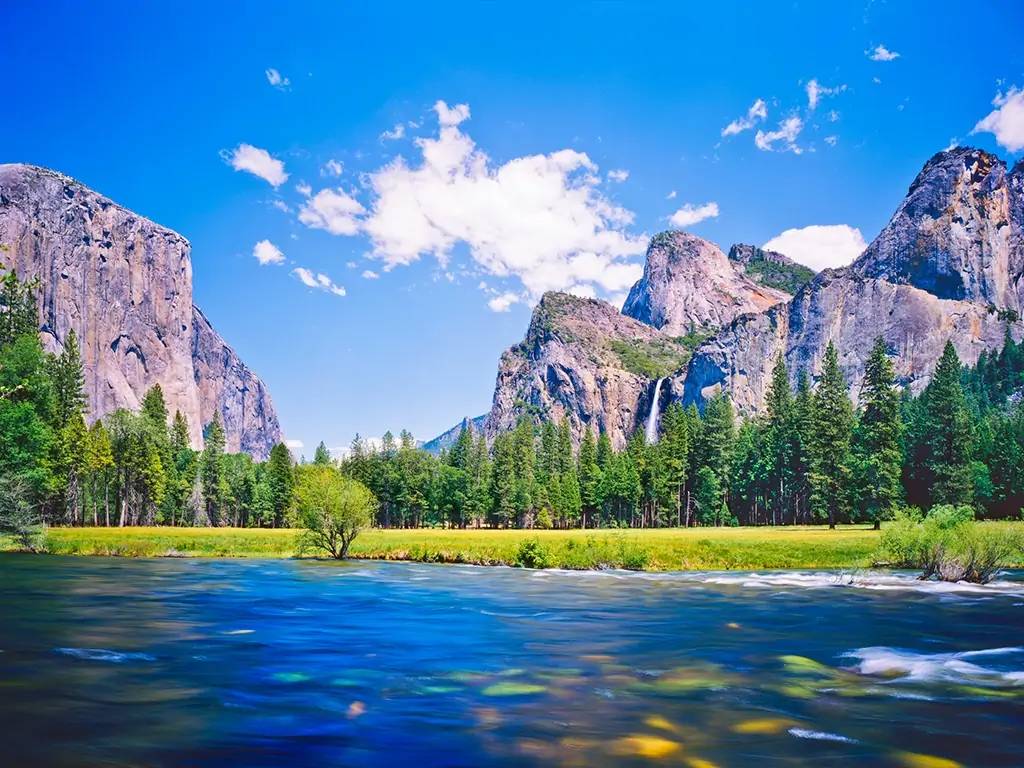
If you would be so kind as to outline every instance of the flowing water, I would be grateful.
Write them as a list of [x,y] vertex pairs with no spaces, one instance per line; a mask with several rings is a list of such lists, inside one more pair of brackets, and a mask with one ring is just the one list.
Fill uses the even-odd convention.
[[117,766],[638,765],[717,766],[810,765],[931,766],[1021,766],[1024,761],[1024,573],[1012,573],[994,586],[923,585],[909,577],[798,572],[674,574],[580,573],[386,563],[334,563],[302,561],[140,560],[0,555],[0,721],[3,725],[3,766]]
[[653,396],[651,407],[645,428],[645,438],[647,444],[653,444],[657,442],[658,436],[658,420],[660,412],[660,396],[661,386],[666,379],[662,378],[657,380]]

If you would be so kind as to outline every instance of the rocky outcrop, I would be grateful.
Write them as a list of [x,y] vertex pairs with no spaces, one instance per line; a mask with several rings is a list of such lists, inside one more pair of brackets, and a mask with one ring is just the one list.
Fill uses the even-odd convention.
[[695,329],[723,327],[742,314],[761,312],[790,298],[790,294],[759,284],[745,275],[742,267],[728,258],[717,245],[685,232],[671,231],[654,236],[648,248],[643,276],[632,288],[623,307],[624,314],[676,337]]
[[813,270],[792,260],[781,253],[746,244],[734,244],[730,249],[728,255],[729,260],[738,266],[744,275],[760,285],[793,295],[816,275]]
[[188,420],[196,447],[202,444],[202,430],[218,412],[225,426],[228,450],[244,450],[262,459],[281,436],[277,418],[266,387],[239,359],[192,303],[192,275],[189,243],[182,236],[129,211],[70,178],[46,169],[25,165],[0,165],[0,261],[26,279],[38,278],[41,335],[48,350],[59,350],[73,327],[81,342],[90,417],[101,417],[120,407],[137,408],[147,388],[159,382],[171,411],[180,410]]
[[457,424],[434,438],[423,443],[421,447],[427,452],[437,455],[450,448],[456,443],[463,430],[468,429],[476,440],[478,435],[483,434],[484,426],[487,416],[486,414],[473,418],[465,417]]
[[535,308],[525,340],[503,354],[500,362],[492,406],[483,428],[489,439],[499,432],[512,429],[520,418],[568,420],[575,441],[579,442],[588,426],[595,433],[606,432],[615,446],[621,447],[648,415],[656,379],[679,367],[688,358],[689,350],[681,343],[647,325],[625,316],[605,302],[559,293],[546,293]]
[[702,403],[711,393],[727,388],[739,412],[752,415],[762,408],[772,365],[781,352],[793,377],[802,368],[817,377],[826,345],[834,341],[852,394],[856,398],[868,353],[875,337],[883,337],[893,353],[899,381],[916,392],[925,386],[947,340],[952,340],[963,362],[974,363],[982,350],[1001,346],[1007,326],[1019,339],[1022,271],[1022,164],[1008,175],[1000,159],[974,149],[958,149],[938,154],[927,163],[889,224],[851,267],[822,272],[789,302],[758,315],[742,316],[696,350],[686,370],[673,378],[672,392],[686,402]]
[[1024,255],[1020,245],[1024,219],[1021,215],[1021,165],[1010,176],[1002,159],[977,149],[958,148],[937,154],[927,162],[889,223],[852,267],[857,274],[920,288],[940,298],[972,301],[1001,308],[1020,310],[1022,297],[1021,277]]

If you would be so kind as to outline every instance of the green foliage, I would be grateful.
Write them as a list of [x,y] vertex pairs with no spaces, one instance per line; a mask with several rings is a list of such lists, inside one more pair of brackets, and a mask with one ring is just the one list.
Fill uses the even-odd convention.
[[830,527],[834,527],[838,518],[845,516],[849,507],[850,449],[854,419],[852,407],[847,390],[847,384],[839,366],[837,350],[830,341],[826,349],[821,379],[813,400],[813,432],[811,436],[811,471],[812,507],[818,518],[828,520]]
[[683,367],[689,360],[691,347],[681,340],[665,338],[657,338],[649,340],[634,339],[628,340],[613,339],[608,342],[608,346],[617,357],[623,369],[640,376],[650,379],[659,379],[667,376]]
[[794,294],[804,285],[814,277],[815,273],[812,269],[799,264],[791,263],[790,264],[773,261],[761,257],[752,259],[745,267],[745,274],[762,285]]
[[45,530],[37,511],[32,502],[32,490],[26,482],[17,476],[0,476],[0,534],[13,538],[17,547],[27,551],[37,551],[41,546]]
[[514,565],[519,567],[539,569],[551,567],[551,556],[546,548],[537,538],[523,540],[519,545],[515,554]]
[[1024,538],[1019,529],[1001,530],[974,521],[974,510],[968,506],[941,505],[934,507],[924,519],[912,512],[900,512],[893,523],[883,531],[880,546],[881,558],[895,567],[922,569],[921,580],[935,578],[944,581],[965,581],[975,583],[988,583],[1001,568],[1018,562],[1024,549]]
[[314,464],[299,467],[296,471],[296,480],[291,521],[295,527],[304,529],[299,539],[299,551],[322,551],[337,559],[346,559],[351,544],[360,531],[371,524],[377,502],[370,490],[360,482],[345,476],[334,467]]

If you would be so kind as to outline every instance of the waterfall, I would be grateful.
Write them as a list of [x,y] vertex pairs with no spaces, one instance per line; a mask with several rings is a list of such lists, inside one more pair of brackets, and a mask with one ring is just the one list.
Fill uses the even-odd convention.
[[660,410],[660,391],[662,384],[665,379],[662,378],[657,380],[650,410],[645,429],[645,436],[647,444],[653,444],[657,442],[658,436],[658,421]]

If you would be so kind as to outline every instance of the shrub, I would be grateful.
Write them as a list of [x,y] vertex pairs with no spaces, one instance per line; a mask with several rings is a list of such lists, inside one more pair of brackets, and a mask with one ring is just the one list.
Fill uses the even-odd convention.
[[964,581],[983,584],[991,580],[1000,569],[1014,559],[1024,544],[1019,533],[989,528],[974,522],[973,509],[964,506],[942,505],[933,508],[923,519],[914,511],[898,512],[895,519],[883,532],[880,546],[882,555],[891,566],[921,569],[921,580],[935,578],[944,581]]
[[27,551],[35,551],[40,548],[43,540],[45,529],[40,520],[35,507],[31,502],[29,485],[21,478],[16,476],[0,476],[0,534],[12,537],[20,548]]
[[341,559],[347,557],[349,546],[360,530],[370,524],[377,502],[373,495],[363,484],[342,475],[335,467],[326,465],[305,465],[298,469],[293,504],[292,524],[304,529],[299,538],[299,551],[324,551],[334,558]]
[[518,567],[542,569],[547,568],[552,566],[552,558],[550,552],[541,543],[537,538],[524,539],[519,545],[516,552],[514,560],[514,564]]
[[534,524],[537,529],[551,529],[553,525],[551,514],[547,508],[542,508],[537,514]]

